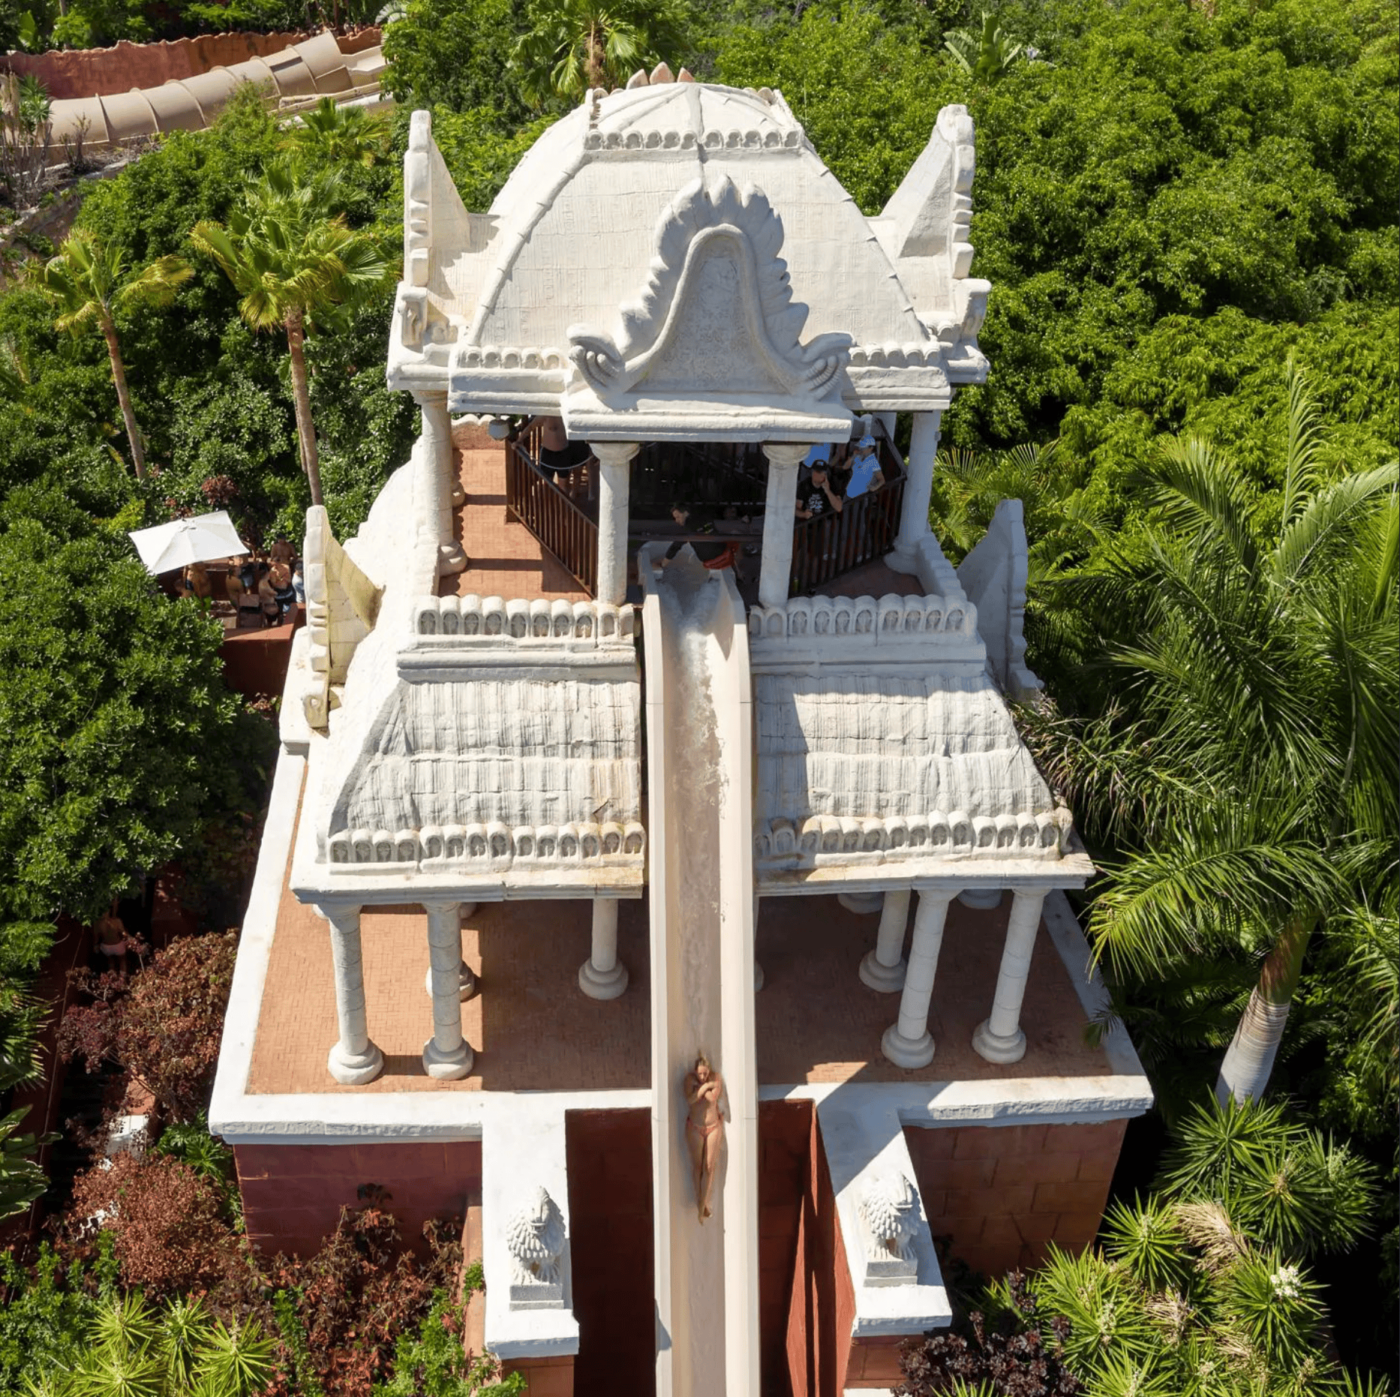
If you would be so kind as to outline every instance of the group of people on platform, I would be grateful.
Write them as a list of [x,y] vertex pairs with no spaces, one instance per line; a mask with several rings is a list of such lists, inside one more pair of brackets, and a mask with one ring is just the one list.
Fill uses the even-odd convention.
[[[858,418],[848,441],[814,445],[807,454],[798,480],[794,514],[798,525],[844,511],[846,503],[879,490],[884,484],[871,417]],[[674,558],[688,543],[707,569],[733,568],[741,573],[744,554],[758,551],[735,537],[753,533],[763,511],[760,506],[741,514],[739,506],[730,504],[717,516],[703,505],[681,499],[670,505],[671,522],[686,536],[671,543],[662,564]],[[536,416],[521,430],[539,429],[537,465],[543,476],[572,497],[593,454],[586,441],[569,439],[564,421],[559,416]]]
[[227,599],[237,615],[247,600],[256,598],[258,611],[264,627],[279,626],[286,620],[294,606],[306,600],[302,561],[285,534],[279,534],[266,554],[250,545],[247,553],[224,560],[193,563],[184,569],[177,585],[177,594],[214,600],[214,580],[210,570],[224,573],[224,587]]

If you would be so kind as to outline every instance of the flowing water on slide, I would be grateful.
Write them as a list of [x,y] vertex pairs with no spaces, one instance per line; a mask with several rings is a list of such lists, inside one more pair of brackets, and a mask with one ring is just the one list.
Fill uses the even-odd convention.
[[[737,1138],[728,1127],[712,1201],[713,1217],[700,1222],[685,1135],[684,1077],[702,1051],[722,1075],[752,1071],[750,1063],[727,1061],[722,1016],[721,821],[725,816],[726,755],[717,703],[729,702],[732,677],[723,671],[731,662],[730,645],[721,640],[729,625],[729,601],[721,578],[705,571],[687,551],[665,570],[657,584],[664,679],[664,731],[650,737],[665,744],[664,834],[665,1037],[666,1072],[656,1088],[668,1092],[668,1145],[670,1276],[657,1282],[668,1286],[670,1355],[658,1371],[661,1389],[680,1397],[721,1397],[726,1387],[726,1315],[725,1184]],[[731,1210],[735,1225],[743,1226],[743,1207]]]

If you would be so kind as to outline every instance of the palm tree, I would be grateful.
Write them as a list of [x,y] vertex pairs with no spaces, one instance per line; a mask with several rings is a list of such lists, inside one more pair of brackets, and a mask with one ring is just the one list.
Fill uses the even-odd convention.
[[963,71],[975,81],[992,85],[999,81],[1010,69],[1023,52],[1023,45],[1010,42],[995,14],[982,10],[980,30],[960,29],[945,33],[945,48]]
[[172,301],[177,287],[191,277],[193,271],[182,258],[172,255],[163,256],[136,274],[125,262],[123,250],[115,245],[102,246],[88,231],[73,232],[40,274],[41,285],[62,313],[55,319],[55,329],[77,332],[92,324],[104,335],[112,373],[137,478],[145,478],[144,446],[131,402],[114,316],[117,309],[129,309],[141,304],[164,306]]
[[1174,440],[1164,446],[1150,479],[1155,513],[1146,543],[1128,536],[1055,588],[1062,599],[1093,612],[1103,635],[1135,625],[1137,641],[1109,646],[1108,662],[1120,680],[1120,708],[1071,736],[1030,727],[1031,739],[1056,780],[1110,814],[1105,822],[1139,847],[1115,868],[1091,922],[1098,949],[1118,974],[1146,980],[1243,950],[1257,960],[1258,977],[1220,1068],[1216,1094],[1243,1102],[1265,1091],[1313,936],[1352,921],[1394,878],[1395,754],[1400,738],[1400,642],[1397,638],[1397,465],[1326,480],[1319,474],[1316,420],[1301,375],[1290,368],[1289,434],[1282,494],[1257,503],[1244,474],[1200,439]]
[[255,331],[282,329],[287,337],[301,457],[314,505],[323,505],[315,431],[312,419],[304,347],[306,334],[333,314],[337,306],[353,303],[391,278],[397,269],[373,234],[350,229],[342,214],[333,212],[342,182],[334,169],[308,178],[289,163],[279,163],[248,189],[244,207],[231,215],[228,226],[202,220],[190,233],[196,249],[213,257],[241,295],[240,313]]
[[657,62],[666,52],[674,56],[684,45],[685,8],[674,0],[534,0],[527,15],[527,30],[516,42],[509,61],[527,101],[538,107],[549,95],[576,100],[590,89],[620,86],[635,68]]
[[356,164],[371,167],[386,158],[390,144],[390,131],[383,116],[360,107],[338,105],[332,96],[323,96],[315,107],[301,114],[301,127],[285,139],[284,145],[309,157],[308,162],[312,168],[329,167],[338,164]]

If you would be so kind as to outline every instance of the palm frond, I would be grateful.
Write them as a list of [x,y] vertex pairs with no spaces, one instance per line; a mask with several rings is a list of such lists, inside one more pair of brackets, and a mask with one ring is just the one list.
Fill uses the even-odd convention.
[[1147,977],[1192,956],[1229,946],[1267,946],[1287,917],[1301,907],[1325,906],[1336,898],[1340,880],[1335,866],[1303,830],[1292,838],[1278,836],[1267,813],[1220,808],[1206,827],[1177,826],[1155,848],[1133,855],[1114,871],[1112,883],[1095,904],[1089,926],[1097,958],[1107,959],[1115,971]]
[[1282,515],[1282,521],[1285,527],[1291,524],[1302,501],[1308,495],[1314,493],[1319,483],[1315,465],[1319,442],[1318,412],[1315,403],[1308,393],[1306,375],[1290,355],[1285,369],[1289,402]]
[[1325,556],[1330,545],[1344,549],[1351,541],[1351,530],[1355,529],[1361,516],[1373,507],[1378,497],[1387,492],[1394,493],[1400,473],[1400,462],[1346,476],[1295,505],[1295,515],[1285,526],[1269,558],[1270,572],[1278,585],[1292,585],[1321,556]]
[[1196,540],[1218,541],[1227,545],[1246,572],[1254,572],[1259,551],[1252,525],[1254,502],[1248,483],[1234,467],[1220,458],[1211,444],[1197,437],[1170,438],[1160,443],[1158,457],[1151,474],[1151,496],[1163,522],[1174,531]]

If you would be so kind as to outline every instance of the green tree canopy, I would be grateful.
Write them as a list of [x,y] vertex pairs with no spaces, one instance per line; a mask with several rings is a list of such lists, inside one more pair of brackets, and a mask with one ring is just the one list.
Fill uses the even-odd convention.
[[121,524],[98,525],[56,494],[28,488],[11,492],[0,512],[0,587],[8,600],[0,624],[0,837],[8,874],[0,890],[0,922],[45,921],[61,911],[89,921],[154,869],[197,840],[211,801],[227,784],[237,705],[224,686],[218,654],[223,632],[190,602],[173,603],[160,594],[122,536]]

